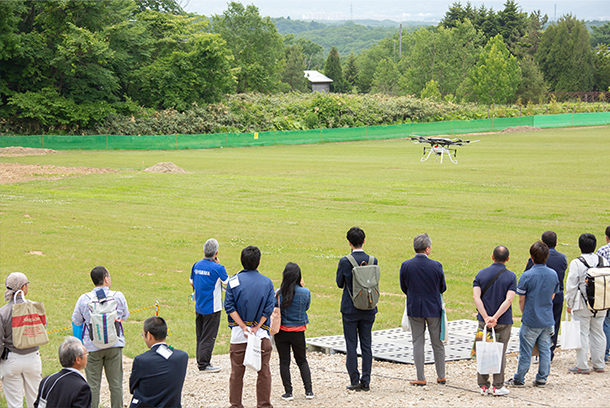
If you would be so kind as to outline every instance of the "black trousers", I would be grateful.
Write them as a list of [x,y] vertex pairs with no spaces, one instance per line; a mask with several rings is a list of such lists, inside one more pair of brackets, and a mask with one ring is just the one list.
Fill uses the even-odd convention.
[[553,302],[553,311],[555,323],[554,326],[554,333],[551,337],[551,361],[554,356],[554,351],[557,346],[558,335],[561,321],[563,306],[564,297],[563,292],[555,295]]
[[[350,377],[351,386],[361,384],[365,386],[370,385],[370,381],[373,357],[372,354],[372,329],[375,319],[375,314],[342,314],[343,329],[346,346],[346,367]],[[362,375],[361,377],[358,368],[357,351],[358,341],[360,342],[360,346],[362,358]]]
[[208,366],[209,366],[219,327],[221,311],[219,311],[214,313],[206,315],[202,315],[196,312],[196,332],[197,342],[196,357],[199,370],[203,370]]
[[280,365],[280,373],[285,392],[291,394],[293,390],[291,381],[290,368],[290,349],[292,348],[297,365],[299,368],[305,391],[312,391],[312,383],[310,370],[306,356],[306,349],[305,332],[288,332],[280,330],[275,336],[276,347],[279,355]]

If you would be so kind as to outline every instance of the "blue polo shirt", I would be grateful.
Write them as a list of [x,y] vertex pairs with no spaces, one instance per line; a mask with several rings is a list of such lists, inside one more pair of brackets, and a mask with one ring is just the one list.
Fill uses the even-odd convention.
[[[489,288],[481,299],[488,315],[493,316],[505,300],[508,291],[512,291],[516,292],[517,286],[516,274],[506,269]],[[481,287],[481,292],[496,275],[497,273],[506,268],[504,264],[499,262],[494,262],[492,265],[481,270],[476,276],[473,283],[473,287]],[[512,313],[512,306],[509,306],[506,312],[498,318],[497,324],[513,324]],[[476,318],[480,321],[484,321],[479,312]]]
[[532,328],[540,328],[553,327],[555,323],[553,312],[553,294],[561,292],[559,284],[559,280],[555,271],[542,264],[538,264],[523,273],[520,277],[516,293],[521,296],[526,296],[525,305],[522,317],[522,323]]
[[202,315],[208,315],[222,310],[222,283],[228,281],[228,276],[225,267],[211,260],[203,259],[193,265],[190,280],[193,286],[195,292],[196,312]]

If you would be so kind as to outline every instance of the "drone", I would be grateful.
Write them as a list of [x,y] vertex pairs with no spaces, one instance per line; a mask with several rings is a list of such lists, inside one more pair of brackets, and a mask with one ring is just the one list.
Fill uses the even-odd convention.
[[[440,156],[440,162],[443,163],[443,155],[447,154],[452,163],[457,164],[457,160],[455,159],[457,152],[457,147],[466,144],[477,142],[480,140],[470,141],[472,140],[453,139],[438,137],[431,137],[413,136],[409,138],[415,142],[413,143],[425,143],[430,144],[430,147],[423,147],[423,157],[419,160],[424,163],[430,156],[434,152],[436,159]],[[427,156],[426,155],[426,150],[429,149]],[[451,152],[453,152],[453,157],[452,159]],[[451,146],[455,146],[455,148],[451,148]]]

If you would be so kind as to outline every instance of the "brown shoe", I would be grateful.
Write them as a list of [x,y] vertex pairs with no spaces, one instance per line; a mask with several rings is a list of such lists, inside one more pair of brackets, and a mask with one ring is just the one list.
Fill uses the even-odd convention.
[[415,386],[425,386],[426,384],[426,380],[413,380],[409,382],[411,383],[410,384]]
[[443,378],[437,378],[437,382],[438,384],[442,384],[442,385],[446,384],[446,379],[445,377]]

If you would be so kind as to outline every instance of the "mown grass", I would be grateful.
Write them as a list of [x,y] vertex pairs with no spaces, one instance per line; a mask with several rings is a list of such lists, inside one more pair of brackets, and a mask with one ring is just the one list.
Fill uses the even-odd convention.
[[[112,274],[113,289],[124,291],[132,311],[159,302],[171,332],[169,342],[195,356],[194,307],[188,280],[192,264],[202,257],[202,243],[211,236],[220,240],[219,258],[231,275],[240,270],[239,253],[244,246],[257,244],[263,252],[260,270],[279,285],[284,264],[290,260],[301,265],[306,283],[313,293],[308,337],[341,334],[339,306],[341,292],[335,285],[336,262],[349,250],[344,234],[353,225],[361,226],[367,233],[365,249],[379,259],[382,270],[380,311],[374,329],[398,327],[404,302],[397,275],[401,262],[413,256],[412,237],[426,231],[433,238],[432,257],[444,265],[448,287],[446,297],[450,319],[475,318],[470,288],[476,271],[490,264],[492,247],[503,243],[512,251],[508,267],[520,275],[528,258],[528,248],[548,228],[559,233],[559,250],[571,258],[578,256],[577,238],[581,232],[594,232],[601,243],[604,229],[610,222],[610,194],[607,163],[610,152],[610,127],[579,129],[553,129],[539,132],[475,136],[482,141],[459,149],[459,164],[420,162],[421,147],[407,140],[187,151],[158,151],[66,152],[61,155],[2,158],[2,162],[36,163],[63,166],[109,167],[123,172],[64,179],[35,181],[1,186],[1,279],[14,270],[26,273],[31,283],[29,298],[45,302],[50,330],[68,327],[76,298],[92,288],[89,272],[93,266],[105,265]],[[153,308],[132,314],[125,325],[127,338],[126,355],[132,357],[146,350],[140,335],[143,320],[154,313]],[[45,375],[57,369],[56,348],[67,331],[50,334],[51,344],[42,348]],[[161,161],[171,161],[191,174],[152,174],[138,171]],[[228,353],[229,333],[224,316],[214,352]],[[42,251],[45,256],[31,255],[29,251]]]

